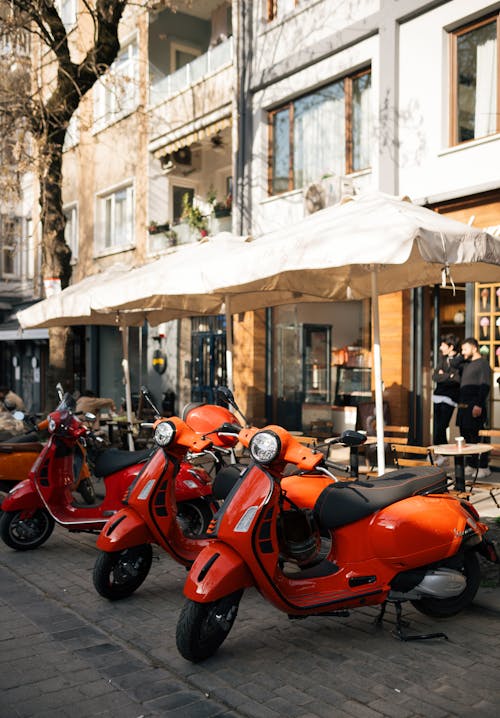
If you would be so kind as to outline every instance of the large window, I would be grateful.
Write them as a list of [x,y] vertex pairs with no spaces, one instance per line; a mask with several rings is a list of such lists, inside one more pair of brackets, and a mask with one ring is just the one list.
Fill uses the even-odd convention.
[[499,25],[498,14],[460,29],[451,35],[452,47],[452,74],[451,145],[457,144],[495,133],[500,130],[500,118],[498,113],[499,99],[498,67],[499,63],[498,43]]
[[117,120],[133,111],[137,107],[138,97],[138,48],[135,41],[130,43],[123,48],[105,76],[96,83],[95,92],[94,118],[97,130]]
[[99,195],[97,199],[97,212],[98,222],[97,227],[96,248],[99,253],[127,248],[134,245],[134,186],[130,184],[105,194]]
[[20,217],[7,215],[0,215],[0,238],[1,242],[0,265],[0,270],[2,278],[20,278],[20,255],[22,244],[22,220]]
[[270,141],[270,176],[269,189],[271,195],[302,187],[329,174],[343,175],[370,167],[370,108],[371,70],[365,71],[349,76],[293,101],[270,113],[271,136]]

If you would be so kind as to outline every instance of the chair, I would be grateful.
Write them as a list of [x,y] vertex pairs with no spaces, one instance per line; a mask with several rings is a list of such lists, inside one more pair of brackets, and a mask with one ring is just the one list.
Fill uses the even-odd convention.
[[391,444],[407,444],[408,440],[409,426],[384,425],[384,441]]
[[[496,497],[496,494],[500,494],[500,483],[490,482],[486,482],[480,479],[478,481],[477,476],[472,475],[472,476],[466,483],[469,495],[471,495],[475,487],[486,490],[497,507],[500,508],[499,504]],[[490,454],[489,453],[490,458],[496,458],[500,457],[500,443],[491,442],[491,439],[496,439],[500,442],[500,429],[493,428],[489,429],[483,429],[479,431],[479,436],[483,440],[490,440],[484,443],[490,443],[492,447]]]
[[425,447],[391,442],[390,445],[391,451],[396,468],[418,466],[423,466],[434,465],[433,455],[431,447]]

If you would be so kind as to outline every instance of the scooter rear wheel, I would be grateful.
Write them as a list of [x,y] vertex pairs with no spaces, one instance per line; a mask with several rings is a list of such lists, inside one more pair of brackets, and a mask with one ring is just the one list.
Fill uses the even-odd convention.
[[0,536],[7,546],[16,550],[23,551],[35,549],[41,545],[49,538],[53,531],[55,522],[51,515],[45,509],[38,509],[34,512],[22,511],[9,511],[3,512],[0,518]]
[[100,552],[95,564],[93,574],[93,580],[95,588],[100,595],[110,600],[120,600],[129,596],[142,584],[149,572],[152,562],[152,548],[150,544],[144,544],[115,552]]
[[185,602],[178,620],[176,632],[176,642],[179,653],[187,660],[195,663],[206,659],[215,653],[228,635],[236,618],[239,604],[243,591],[237,591],[216,601],[205,604],[198,603],[189,599]]
[[462,593],[451,598],[445,599],[441,599],[426,597],[416,600],[411,601],[412,605],[423,614],[434,617],[450,617],[459,613],[469,606],[472,602],[476,594],[480,584],[481,578],[481,572],[479,560],[477,554],[472,551],[468,551],[461,557],[456,557],[446,564],[447,566],[461,571],[465,578],[466,582],[466,586]]

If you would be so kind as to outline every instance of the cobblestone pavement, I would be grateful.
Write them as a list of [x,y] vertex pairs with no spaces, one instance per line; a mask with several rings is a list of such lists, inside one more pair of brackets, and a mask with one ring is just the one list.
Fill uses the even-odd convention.
[[229,637],[214,658],[196,666],[183,660],[175,648],[175,625],[183,602],[182,589],[186,570],[158,551],[149,577],[133,597],[113,604],[95,594],[91,576],[97,552],[94,535],[70,534],[58,526],[45,546],[30,552],[15,552],[0,542],[0,718],[88,718],[92,717],[133,718],[161,716],[189,718],[244,717],[273,718],[381,718],[441,718],[472,715],[476,718],[496,718],[500,713],[500,588],[482,588],[474,605],[460,616],[440,622],[421,615],[409,605],[403,610],[413,632],[445,631],[449,638],[405,643],[393,638],[394,614],[390,607],[382,630],[374,625],[377,608],[355,609],[348,618],[311,618],[293,622],[268,604],[253,590],[244,595],[236,622]]

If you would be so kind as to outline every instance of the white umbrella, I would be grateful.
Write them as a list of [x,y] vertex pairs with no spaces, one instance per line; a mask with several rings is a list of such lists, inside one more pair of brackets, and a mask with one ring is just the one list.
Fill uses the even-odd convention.
[[251,255],[246,258],[243,276],[231,285],[231,278],[225,270],[220,273],[221,289],[232,302],[233,298],[258,296],[260,306],[264,306],[266,292],[270,292],[268,306],[273,306],[272,295],[277,292],[306,293],[299,301],[307,301],[309,296],[330,300],[372,298],[373,316],[373,355],[377,432],[377,450],[379,473],[385,470],[383,439],[383,413],[378,303],[378,295],[408,288],[443,282],[500,281],[500,241],[484,231],[456,221],[405,200],[375,192],[356,197],[345,203],[319,211],[290,226],[259,237],[251,245]]

